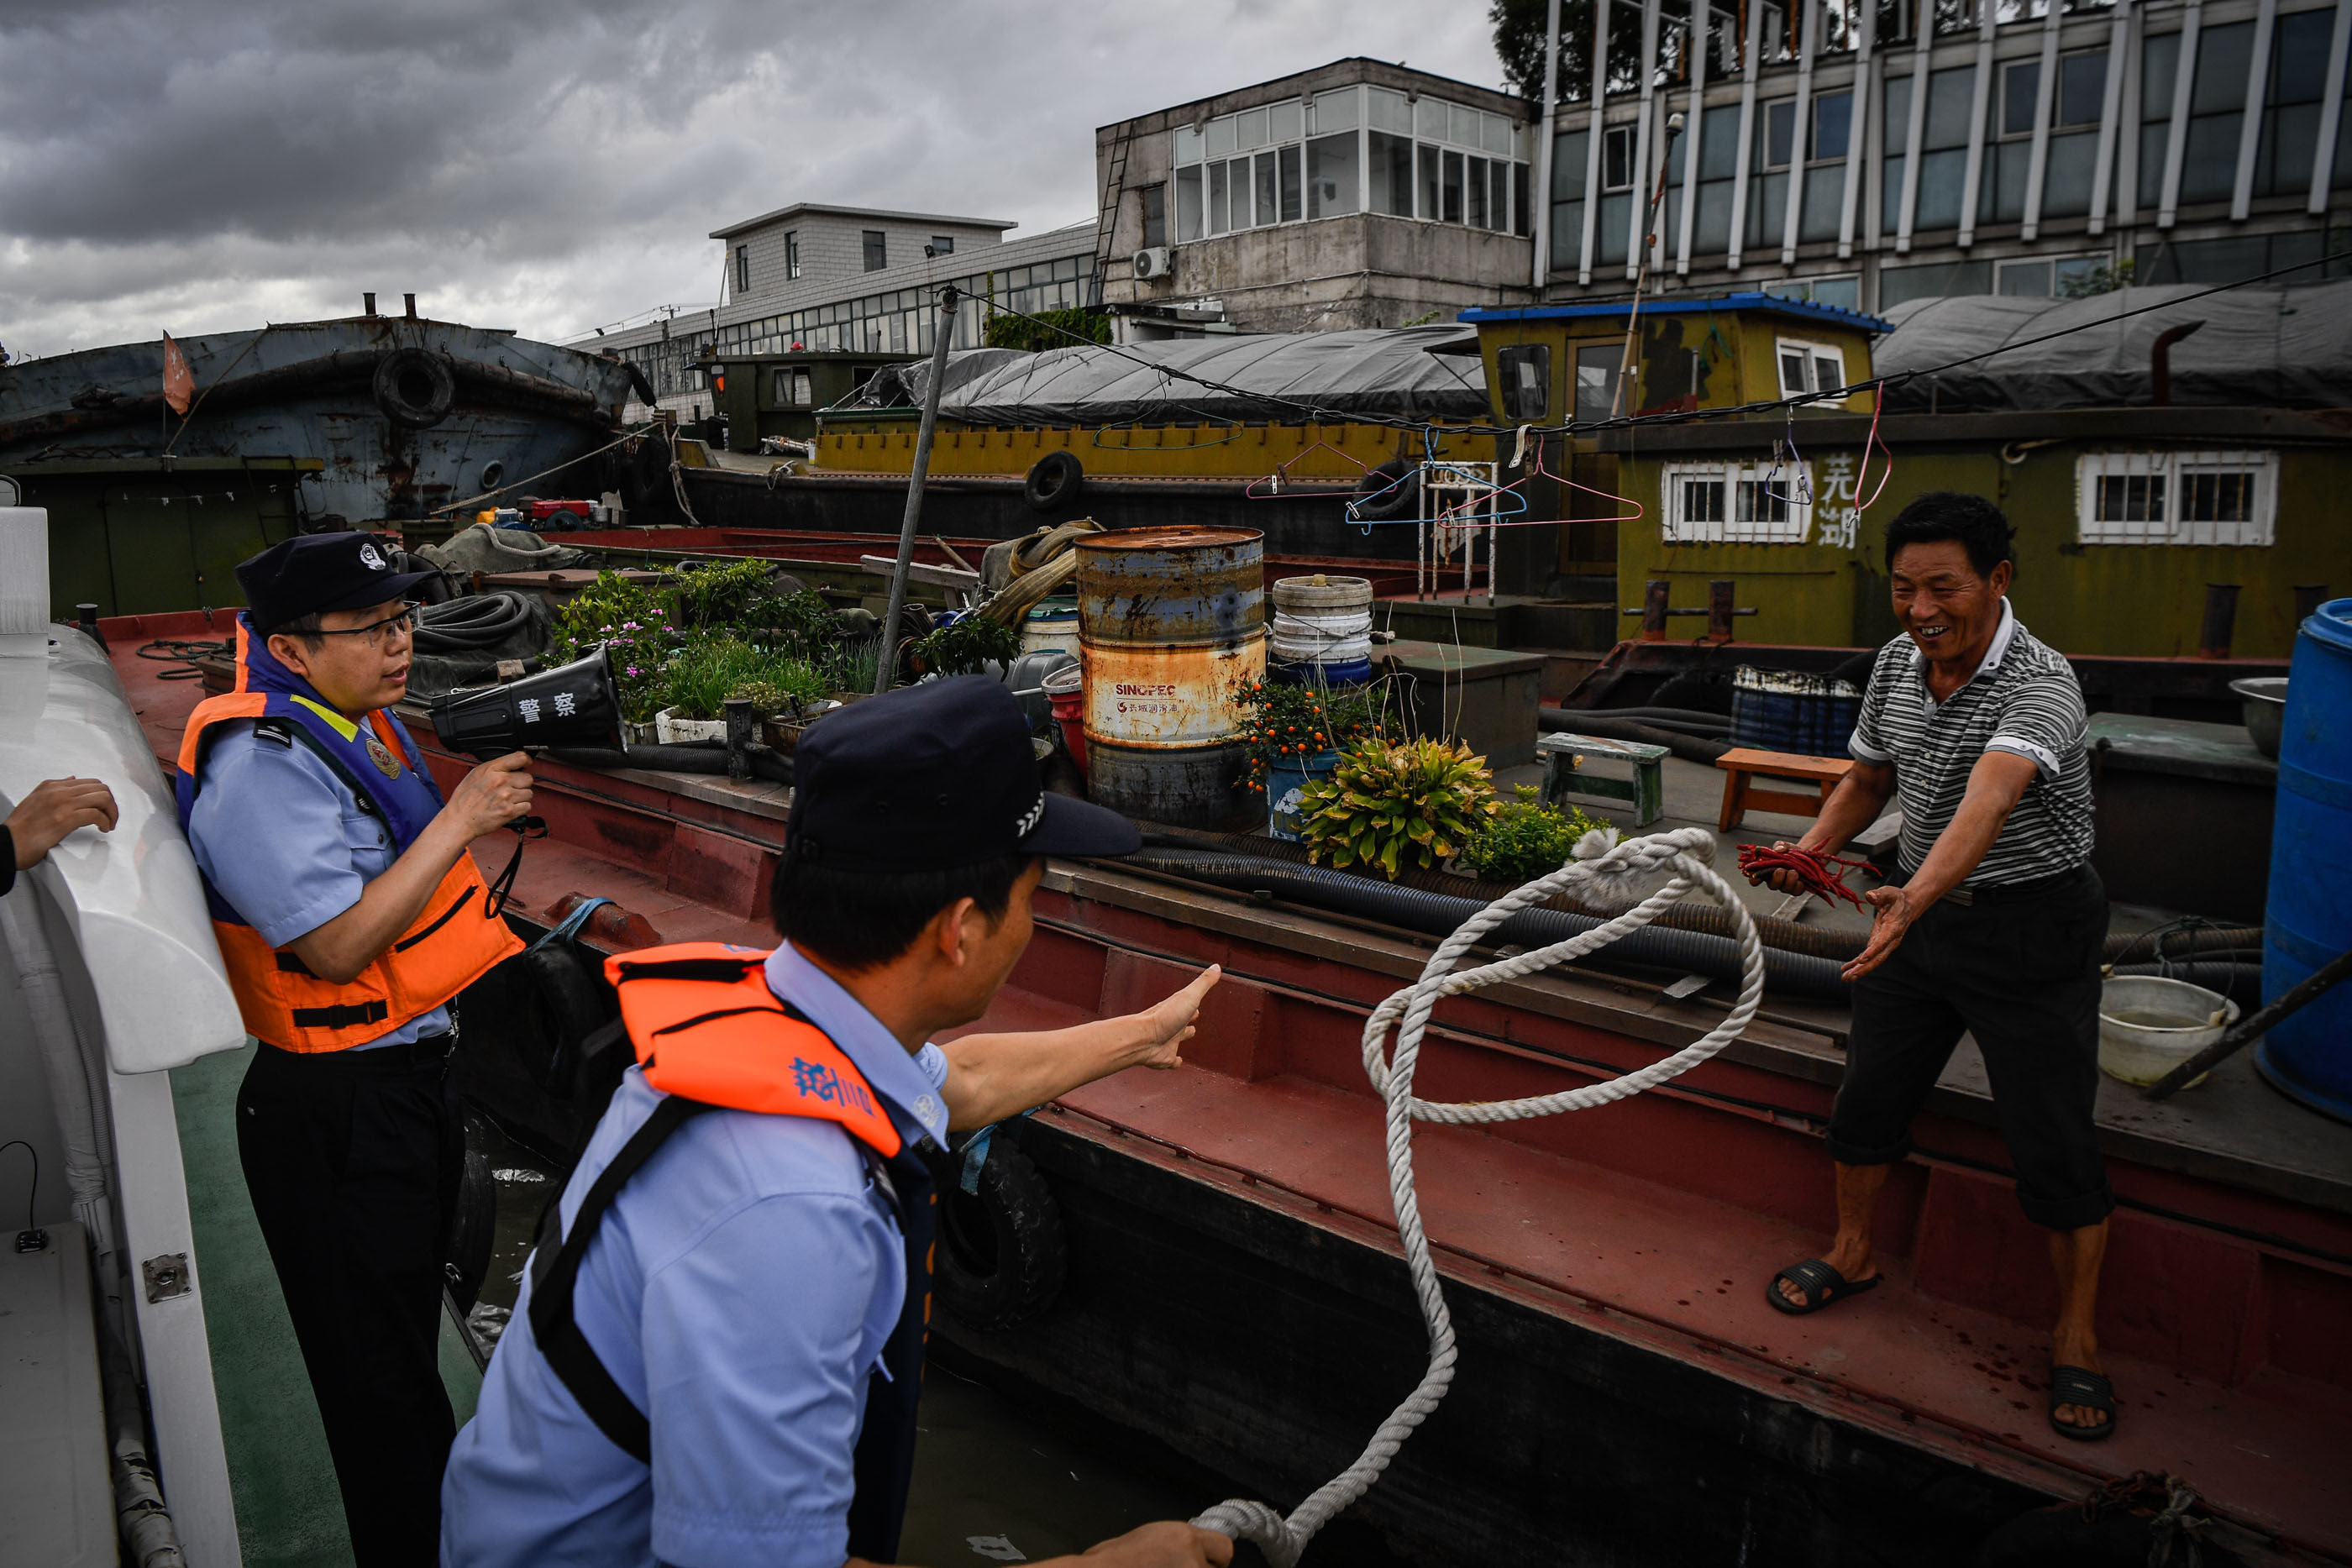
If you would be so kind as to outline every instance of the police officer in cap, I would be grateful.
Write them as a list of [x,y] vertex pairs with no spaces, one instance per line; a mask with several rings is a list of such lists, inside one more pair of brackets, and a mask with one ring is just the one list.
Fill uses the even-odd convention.
[[240,1163],[308,1369],[339,1479],[354,1553],[361,1565],[429,1563],[436,1554],[439,1477],[456,1426],[436,1363],[444,1261],[463,1159],[462,1134],[442,1092],[453,997],[520,946],[493,912],[468,843],[528,811],[532,782],[520,752],[477,767],[445,802],[404,727],[384,711],[405,692],[416,607],[407,597],[426,573],[397,573],[373,536],[346,532],[291,538],[236,568],[249,607],[237,617],[236,687],[192,714],[178,758],[179,814],[204,877],[214,926],[247,1030],[261,1042],[236,1099]]
[[[981,1018],[1026,946],[1044,856],[1126,854],[1140,842],[1124,818],[1042,789],[1024,715],[1003,684],[973,676],[924,684],[829,716],[804,738],[772,914],[784,941],[771,953],[710,943],[650,949],[608,960],[635,1058],[541,1234],[516,1312],[489,1367],[477,1414],[453,1448],[444,1491],[443,1561],[453,1568],[521,1568],[542,1563],[793,1568],[895,1562],[913,1452],[938,1208],[929,1162],[951,1129],[982,1127],[1128,1066],[1171,1067],[1218,970],[1213,967],[1151,1010],[1044,1033],[933,1037]],[[1230,1561],[1230,1539],[1176,1521],[1147,1524],[1086,1554],[1107,1568],[1200,1568]]]

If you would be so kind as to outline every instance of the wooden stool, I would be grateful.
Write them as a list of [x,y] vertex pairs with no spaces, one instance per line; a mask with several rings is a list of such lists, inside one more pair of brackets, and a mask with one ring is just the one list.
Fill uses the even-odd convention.
[[[1626,801],[1633,804],[1635,828],[1645,827],[1662,817],[1662,760],[1667,754],[1665,747],[1557,732],[1540,736],[1535,744],[1545,766],[1541,795],[1547,805],[1558,805],[1572,795]],[[1631,779],[1596,778],[1581,773],[1579,761],[1596,758],[1625,762],[1631,766]]]
[[[1856,765],[1851,758],[1824,758],[1737,747],[1717,759],[1716,766],[1727,773],[1718,830],[1727,831],[1739,825],[1748,810],[1763,810],[1817,817],[1838,782]],[[1815,794],[1752,788],[1752,777],[1811,781],[1816,785]]]

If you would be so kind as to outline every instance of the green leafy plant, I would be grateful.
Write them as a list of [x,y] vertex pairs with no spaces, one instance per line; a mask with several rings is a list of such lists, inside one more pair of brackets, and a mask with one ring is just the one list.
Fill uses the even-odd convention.
[[914,642],[910,654],[922,673],[947,675],[981,673],[987,663],[1008,664],[1021,653],[1019,629],[984,616],[967,614],[949,625],[936,627]]
[[684,619],[689,625],[707,626],[742,622],[745,613],[757,601],[770,597],[770,562],[747,558],[686,567],[677,577],[677,591]]
[[1335,693],[1325,685],[1286,685],[1260,677],[1244,683],[1235,693],[1236,705],[1248,712],[1239,737],[1249,758],[1251,789],[1263,791],[1269,770],[1275,762],[1344,749],[1366,739],[1385,738],[1381,699],[1370,687],[1344,688]]
[[723,716],[725,701],[731,697],[750,697],[761,714],[787,711],[822,694],[824,684],[819,673],[807,663],[787,653],[761,649],[733,636],[705,634],[690,636],[666,665],[662,696],[682,719],[713,720]]
[[1391,881],[1408,860],[1427,870],[1453,857],[1497,808],[1485,758],[1472,754],[1467,746],[1422,738],[1395,743],[1369,739],[1346,751],[1329,779],[1310,781],[1303,790],[1298,814],[1312,862],[1344,869],[1360,862],[1379,866]]
[[608,570],[600,572],[594,582],[562,604],[551,628],[549,661],[561,664],[580,658],[600,644],[608,647],[625,719],[646,724],[665,701],[666,666],[685,641],[685,633],[671,622],[667,611],[650,589]]
[[1467,868],[1483,880],[1519,883],[1558,869],[1568,861],[1577,841],[1587,832],[1613,826],[1574,807],[1565,811],[1542,803],[1534,786],[1517,785],[1513,800],[1500,802],[1495,813],[1478,824],[1461,852]]

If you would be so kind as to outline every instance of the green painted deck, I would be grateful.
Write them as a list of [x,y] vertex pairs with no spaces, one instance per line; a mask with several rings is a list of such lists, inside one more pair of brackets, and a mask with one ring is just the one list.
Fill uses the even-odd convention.
[[[249,1568],[341,1568],[353,1560],[323,1431],[279,1289],[247,1195],[236,1145],[234,1106],[236,1091],[257,1046],[251,1042],[242,1051],[216,1055],[173,1071],[172,1080],[218,1402],[245,1564]],[[481,1381],[471,1355],[445,1313],[441,1370],[460,1425],[472,1416]]]

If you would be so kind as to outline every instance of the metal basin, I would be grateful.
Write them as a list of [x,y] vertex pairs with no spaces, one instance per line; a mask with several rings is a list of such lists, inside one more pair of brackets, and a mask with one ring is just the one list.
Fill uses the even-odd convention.
[[2279,755],[2288,682],[2288,677],[2247,677],[2231,681],[2229,687],[2241,697],[2244,724],[2255,747],[2265,757],[2275,760]]

